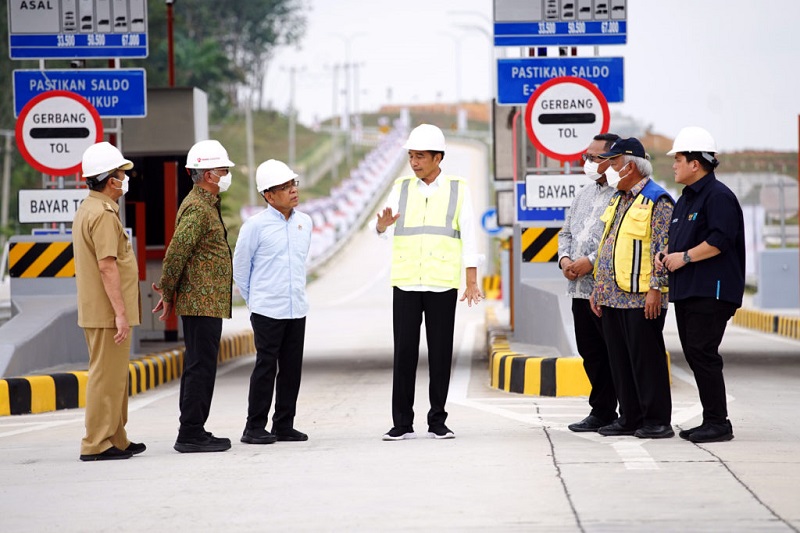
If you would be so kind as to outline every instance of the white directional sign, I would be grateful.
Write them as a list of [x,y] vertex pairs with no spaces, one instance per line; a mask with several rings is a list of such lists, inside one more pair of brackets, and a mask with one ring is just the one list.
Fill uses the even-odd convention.
[[608,131],[610,116],[607,102],[601,91],[594,85],[585,79],[566,76],[554,78],[542,84],[531,96],[525,110],[525,122],[530,141],[545,155],[561,161],[570,161],[578,159],[591,142],[594,136]]
[[547,207],[570,207],[575,196],[582,187],[594,183],[584,174],[556,175],[531,175],[526,176],[526,206],[540,208]]
[[79,205],[88,195],[88,189],[35,189],[31,190],[20,190],[18,196],[19,223],[65,223],[72,222]]
[[51,175],[62,176],[73,174],[80,170],[83,152],[90,146],[102,140],[103,136],[102,122],[96,109],[83,97],[67,91],[49,91],[38,95],[29,101],[21,111],[16,126],[16,139],[20,152],[29,164],[38,170]]

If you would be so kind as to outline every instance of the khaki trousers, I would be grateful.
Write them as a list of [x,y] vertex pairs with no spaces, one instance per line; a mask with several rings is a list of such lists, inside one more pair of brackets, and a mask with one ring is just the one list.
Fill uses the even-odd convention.
[[114,342],[115,328],[83,328],[89,352],[89,365],[86,395],[85,423],[86,433],[81,443],[81,454],[85,455],[101,453],[113,446],[125,450],[130,443],[127,437],[125,427],[128,416],[128,373],[130,346],[130,336],[120,346]]

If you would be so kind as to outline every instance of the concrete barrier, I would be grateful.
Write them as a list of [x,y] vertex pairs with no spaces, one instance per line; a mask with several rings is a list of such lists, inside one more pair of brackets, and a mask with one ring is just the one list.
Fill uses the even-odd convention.
[[[0,379],[0,416],[48,412],[57,410],[84,407],[85,403],[88,370],[77,370],[68,372],[43,375],[34,375]],[[174,349],[142,356],[130,361],[128,377],[128,396],[133,396],[179,378],[183,370],[184,347],[179,347]],[[218,356],[218,364],[222,364],[236,358],[255,353],[253,331],[249,330],[232,335],[226,335],[221,340]]]

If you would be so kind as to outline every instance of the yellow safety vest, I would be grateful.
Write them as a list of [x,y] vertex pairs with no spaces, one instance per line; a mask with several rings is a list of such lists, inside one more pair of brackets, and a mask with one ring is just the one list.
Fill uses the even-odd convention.
[[458,220],[463,199],[462,191],[465,183],[462,178],[441,175],[436,178],[440,186],[432,196],[425,198],[418,189],[416,177],[404,177],[396,180],[394,186],[399,197],[398,208],[400,215],[395,224],[391,274],[392,286],[426,285],[459,288],[461,279],[462,243]]
[[[613,252],[614,279],[619,287],[626,292],[645,293],[650,289],[650,280],[652,273],[651,245],[652,237],[651,219],[654,205],[660,197],[669,194],[651,179],[629,207],[625,213],[618,229]],[[614,219],[621,195],[614,196],[611,202],[601,217],[605,227],[596,261],[599,261],[600,251],[604,245]],[[667,292],[669,287],[661,286],[661,292]]]

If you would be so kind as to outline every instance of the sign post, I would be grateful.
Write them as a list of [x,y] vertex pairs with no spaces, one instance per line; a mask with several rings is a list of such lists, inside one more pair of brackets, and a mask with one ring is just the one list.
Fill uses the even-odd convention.
[[542,84],[531,96],[525,110],[525,122],[528,135],[534,146],[546,155],[560,161],[572,161],[578,159],[591,142],[594,136],[609,131],[610,114],[607,102],[601,91],[585,79],[567,76],[554,78]]
[[16,124],[16,140],[21,154],[29,164],[41,172],[56,176],[64,176],[76,173],[80,170],[83,152],[90,146],[103,140],[103,129],[101,119],[94,107],[83,97],[67,91],[49,91],[34,97],[22,110]]

